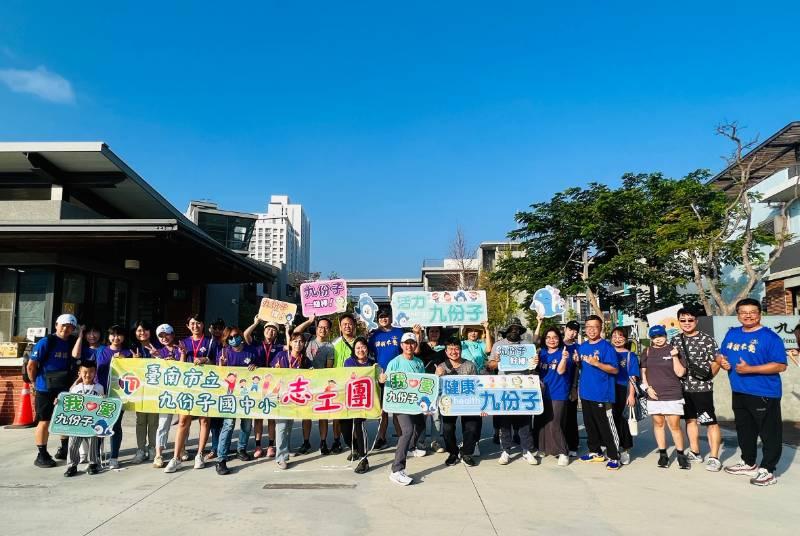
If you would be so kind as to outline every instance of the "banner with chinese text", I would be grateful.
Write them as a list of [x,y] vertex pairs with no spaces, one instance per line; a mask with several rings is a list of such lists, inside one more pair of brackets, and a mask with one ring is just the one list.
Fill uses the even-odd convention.
[[49,434],[80,437],[107,437],[113,435],[113,427],[120,415],[122,408],[121,400],[114,398],[107,398],[93,395],[77,393],[60,393],[49,426]]
[[501,372],[518,371],[533,369],[533,360],[536,355],[536,347],[532,344],[515,344],[513,345],[503,345],[495,346],[493,351],[499,359],[498,365]]
[[300,288],[302,312],[305,317],[313,315],[320,316],[343,312],[347,309],[347,285],[345,280],[341,279],[309,282],[301,284]]
[[433,374],[408,373],[404,372],[388,372],[384,388],[383,407],[387,413],[410,414],[433,414],[436,409],[439,387],[439,377]]
[[272,368],[257,368],[251,371],[244,367],[234,367],[207,365],[200,366],[171,360],[151,359],[113,359],[111,365],[110,394],[124,401],[126,408],[151,413],[186,414],[213,417],[300,419],[323,419],[376,418],[381,415],[376,367],[361,367],[313,370]]
[[441,395],[439,401],[439,411],[442,416],[475,415],[518,415],[523,414],[537,415],[543,412],[542,394],[538,376],[534,375],[486,375],[476,376],[449,375],[440,377],[441,387]]
[[392,296],[391,302],[393,318],[393,325],[401,327],[409,327],[418,324],[424,326],[446,326],[479,324],[488,319],[487,313],[486,294],[484,290],[458,290],[452,291],[427,292],[423,291],[395,292]]

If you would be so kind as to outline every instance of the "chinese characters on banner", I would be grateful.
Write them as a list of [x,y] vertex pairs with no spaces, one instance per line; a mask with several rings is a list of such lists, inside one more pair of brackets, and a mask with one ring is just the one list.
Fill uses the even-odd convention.
[[347,288],[346,281],[342,279],[317,281],[300,284],[302,312],[305,317],[313,315],[322,316],[346,311],[347,301]]
[[384,388],[383,408],[387,413],[410,414],[423,414],[428,415],[435,413],[439,389],[439,377],[433,374],[428,374],[397,372],[389,372],[387,376]]
[[439,409],[442,416],[477,415],[484,413],[490,415],[512,415],[526,414],[537,415],[543,412],[541,389],[538,376],[534,375],[494,375],[472,376],[449,375],[441,377],[442,392],[439,401]]
[[536,355],[536,347],[532,344],[518,344],[514,345],[503,345],[495,346],[494,353],[499,357],[499,361],[498,365],[501,372],[509,372],[533,369],[533,360]]
[[281,324],[291,323],[295,316],[297,311],[297,305],[293,303],[284,302],[268,298],[263,298],[261,302],[258,314],[259,319],[266,322],[273,322]]
[[427,292],[423,291],[397,292],[392,295],[391,303],[393,315],[393,326],[408,327],[417,324],[424,326],[446,326],[479,324],[487,319],[487,307],[485,290],[457,290],[453,291]]
[[149,413],[168,413],[215,417],[301,419],[330,419],[375,418],[380,416],[380,407],[376,367],[325,369],[318,370],[261,368],[250,371],[245,367],[201,366],[168,360],[152,359],[113,359],[111,364],[110,389],[111,396],[121,398],[127,408]]
[[112,429],[119,417],[122,409],[122,402],[115,398],[108,398],[92,395],[76,393],[61,393],[57,399],[55,409],[49,425],[50,434],[79,437],[108,436],[113,435]]

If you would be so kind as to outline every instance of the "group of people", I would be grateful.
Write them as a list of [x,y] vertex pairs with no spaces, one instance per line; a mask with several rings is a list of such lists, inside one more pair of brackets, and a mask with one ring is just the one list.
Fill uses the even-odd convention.
[[[720,461],[721,433],[714,410],[713,379],[721,369],[728,373],[733,394],[733,409],[742,461],[724,468],[725,472],[750,476],[751,484],[764,486],[776,483],[775,469],[781,453],[780,373],[786,369],[786,354],[780,337],[761,323],[759,302],[746,298],[736,305],[740,326],[729,330],[720,349],[710,335],[697,330],[697,313],[687,308],[677,312],[681,333],[669,340],[664,326],[650,327],[650,345],[639,355],[631,351],[626,331],[615,327],[606,339],[601,318],[591,315],[585,320],[583,341],[576,320],[541,332],[541,322],[533,335],[539,351],[524,371],[499,371],[499,346],[522,344],[526,328],[515,318],[500,333],[502,338],[494,342],[488,324],[468,327],[445,338],[445,328],[416,326],[409,332],[391,325],[391,310],[378,312],[378,327],[366,337],[357,335],[357,319],[350,313],[341,314],[338,321],[340,336],[331,342],[332,319],[312,317],[294,328],[287,324],[281,343],[281,326],[257,319],[244,330],[218,320],[207,326],[197,314],[186,319],[189,336],[179,341],[173,327],[164,323],[154,329],[146,322],[136,322],[131,331],[112,325],[105,334],[95,325],[80,326],[73,314],[60,315],[53,333],[36,343],[26,369],[36,389],[36,467],[53,467],[57,464],[47,451],[48,427],[58,395],[66,391],[107,396],[111,358],[165,359],[233,367],[314,369],[336,367],[378,367],[381,384],[391,372],[430,373],[441,375],[534,374],[540,378],[544,407],[542,415],[493,415],[494,442],[500,445],[499,465],[508,465],[518,444],[524,461],[537,466],[542,457],[553,456],[562,467],[579,454],[578,409],[582,411],[589,451],[579,459],[615,470],[630,463],[634,435],[629,428],[644,411],[651,416],[658,452],[658,467],[668,468],[666,428],[670,430],[679,469],[704,461],[699,445],[700,426],[707,430],[709,449],[704,468],[715,472],[724,469]],[[136,412],[136,464],[151,460],[154,467],[173,473],[190,457],[185,447],[193,421],[199,422],[199,439],[193,467],[198,470],[214,459],[217,473],[226,476],[236,419]],[[483,416],[397,415],[392,416],[398,440],[389,480],[405,486],[413,482],[406,472],[406,458],[425,456],[429,449],[446,454],[445,465],[476,465]],[[318,421],[321,455],[342,453],[347,446],[357,474],[369,471],[368,452],[386,448],[389,416],[383,412],[374,444],[370,447],[363,419]],[[263,457],[274,458],[279,469],[288,468],[292,419],[267,419],[267,445],[263,442],[264,420],[240,418],[236,457],[244,462]],[[101,441],[63,437],[54,458],[68,460],[65,476],[75,476],[79,463],[89,461],[88,474],[99,473]],[[108,467],[118,468],[123,432],[121,415],[110,439]],[[310,453],[312,421],[302,421],[302,442],[295,455]],[[177,423],[172,457],[166,457],[170,427]],[[761,464],[757,464],[757,442],[760,437],[763,449]],[[456,424],[460,417],[462,441],[457,441]],[[251,433],[256,441],[252,455],[248,449]],[[680,420],[685,419],[688,450]],[[432,421],[430,437],[427,433],[427,419]]]

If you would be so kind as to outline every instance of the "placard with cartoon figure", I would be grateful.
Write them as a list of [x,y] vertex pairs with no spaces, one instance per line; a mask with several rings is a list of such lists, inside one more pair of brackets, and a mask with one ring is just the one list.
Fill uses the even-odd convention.
[[280,324],[292,323],[297,311],[297,304],[285,302],[264,297],[266,298],[262,298],[258,314],[259,319],[265,322],[274,322]]
[[531,344],[516,344],[512,345],[499,345],[494,347],[493,352],[499,359],[498,365],[500,372],[512,372],[533,369],[533,361],[536,356],[537,350],[535,345]]
[[565,311],[566,305],[565,301],[560,295],[559,289],[549,285],[539,289],[533,295],[530,309],[536,312],[538,318],[549,318],[561,315]]
[[375,321],[377,313],[378,307],[371,296],[367,293],[360,293],[357,303],[354,310],[359,317],[364,323],[368,331],[370,331],[378,328],[378,325]]
[[387,413],[410,414],[419,414],[430,415],[435,413],[439,387],[439,377],[434,374],[428,374],[397,372],[388,372],[384,388],[383,409]]
[[79,393],[66,393],[59,394],[49,426],[49,434],[79,437],[107,437],[113,435],[113,427],[120,415],[122,408],[122,403],[119,399]]
[[452,291],[437,291],[433,292],[419,291],[396,292],[392,296],[391,302],[393,318],[393,325],[399,327],[410,327],[416,324],[423,326],[454,326],[480,324],[487,320],[486,292],[482,290],[456,290]]
[[441,377],[441,394],[439,400],[439,411],[442,416],[474,415],[539,415],[544,411],[539,377],[535,375],[448,375]]
[[346,311],[347,305],[347,285],[345,280],[341,279],[327,280],[310,282],[301,284],[300,288],[302,312],[306,318],[312,315],[319,316],[323,316],[342,312]]
[[647,321],[650,327],[652,327],[659,324],[665,326],[667,333],[667,339],[670,340],[681,333],[677,317],[677,311],[684,307],[682,304],[678,304],[646,315]]

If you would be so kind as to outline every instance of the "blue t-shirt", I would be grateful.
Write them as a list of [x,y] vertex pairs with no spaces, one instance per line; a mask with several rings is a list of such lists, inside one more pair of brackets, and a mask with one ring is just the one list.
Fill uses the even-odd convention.
[[45,376],[45,372],[53,372],[69,370],[72,346],[74,343],[74,339],[64,340],[58,337],[45,337],[36,343],[30,355],[30,360],[39,363],[39,366],[35,380],[35,390],[42,392],[48,392]]
[[415,357],[411,359],[407,359],[401,354],[389,361],[385,370],[386,374],[393,372],[418,373],[425,373],[424,363],[419,358]]
[[467,340],[461,340],[462,358],[472,361],[475,365],[477,370],[479,371],[483,370],[486,356],[486,343],[482,340],[473,341]]
[[389,362],[399,354],[402,353],[400,347],[400,340],[404,332],[402,328],[392,327],[389,331],[385,331],[378,329],[372,332],[368,340],[368,346],[371,354],[375,356],[378,365],[385,369]]
[[550,400],[561,401],[568,400],[571,386],[572,373],[575,366],[571,356],[567,360],[566,369],[564,374],[558,374],[557,368],[562,356],[563,348],[559,348],[552,351],[543,348],[539,353],[540,361],[540,376],[547,389],[545,394]]
[[588,401],[599,402],[615,402],[615,375],[607,373],[595,366],[590,365],[582,360],[591,356],[598,356],[600,363],[618,367],[616,351],[607,340],[601,339],[595,343],[585,342],[578,347],[578,352],[581,358],[581,378],[579,386],[580,398]]
[[127,349],[114,350],[109,346],[105,346],[100,349],[98,349],[95,355],[95,359],[97,366],[97,372],[96,374],[97,380],[104,388],[107,393],[109,392],[108,386],[110,371],[110,364],[113,357],[124,357],[128,358],[132,356],[132,352]]
[[749,365],[762,365],[770,363],[787,364],[785,347],[780,337],[767,326],[751,332],[744,332],[742,327],[735,327],[728,331],[719,350],[727,359],[731,366],[729,373],[729,379],[732,391],[745,394],[779,399],[782,395],[782,383],[779,373],[771,374],[749,374],[741,375],[736,372],[735,368],[741,358]]
[[630,377],[641,377],[641,373],[637,354],[624,350],[616,351],[618,361],[617,364],[619,370],[616,376],[616,384],[621,385],[628,385]]
[[237,351],[232,347],[229,346],[222,349],[222,353],[227,359],[227,366],[234,367],[248,367],[252,364],[259,366],[266,366],[260,363],[257,349],[244,343],[241,350]]

